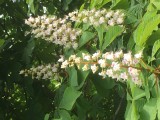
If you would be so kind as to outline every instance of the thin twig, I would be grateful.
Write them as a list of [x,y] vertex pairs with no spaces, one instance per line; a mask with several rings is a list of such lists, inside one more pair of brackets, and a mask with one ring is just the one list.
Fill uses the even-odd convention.
[[123,100],[125,96],[125,93],[124,93],[119,104],[117,109],[114,115],[113,120],[116,120],[116,116],[117,116],[120,109],[122,105]]

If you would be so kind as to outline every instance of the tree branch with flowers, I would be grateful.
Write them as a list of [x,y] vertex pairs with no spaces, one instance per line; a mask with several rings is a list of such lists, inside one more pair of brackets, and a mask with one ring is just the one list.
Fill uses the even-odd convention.
[[[61,47],[62,51],[60,51],[62,55],[59,55],[60,59],[55,63],[46,65],[42,65],[20,71],[20,74],[24,74],[25,77],[31,75],[33,79],[53,79],[59,81],[60,84],[63,84],[65,80],[69,83],[65,90],[62,98],[59,104],[58,108],[59,110],[63,109],[70,110],[74,109],[74,104],[78,105],[79,96],[84,97],[82,93],[82,86],[85,86],[85,81],[89,75],[90,70],[94,74],[99,75],[102,79],[99,79],[96,81],[103,81],[103,79],[107,79],[116,80],[117,84],[120,82],[126,85],[123,89],[127,94],[127,98],[128,105],[125,112],[125,120],[136,120],[146,118],[146,113],[153,118],[159,117],[160,109],[156,107],[160,102],[159,97],[159,73],[160,75],[159,67],[148,65],[149,63],[145,63],[143,59],[146,56],[142,53],[146,52],[145,43],[146,45],[147,38],[146,36],[150,37],[155,28],[149,28],[150,23],[154,21],[153,25],[157,27],[160,22],[159,14],[154,14],[155,20],[148,16],[154,13],[147,12],[144,16],[141,22],[136,29],[133,34],[128,32],[129,24],[126,23],[128,19],[128,15],[125,11],[120,9],[116,10],[99,9],[95,9],[86,9],[73,11],[61,18],[59,18],[56,16],[46,16],[46,15],[35,17],[37,18],[30,17],[24,22],[31,27],[31,34],[36,38],[41,38],[50,43]],[[133,44],[132,47],[135,46],[134,52],[131,52],[132,49],[128,50],[119,47],[121,40],[124,44],[126,37],[130,36],[130,41],[126,41]],[[146,109],[149,108],[149,104],[153,104],[153,106],[158,112],[154,115],[147,113]],[[137,104],[143,101],[144,104],[141,108],[137,109]],[[156,105],[152,102],[156,100],[151,98],[157,93]],[[67,97],[68,92],[69,93],[73,94],[73,99]],[[65,105],[64,101],[70,101],[69,105]],[[78,79],[78,71],[82,75]],[[149,80],[151,76],[154,80]],[[77,80],[81,78],[81,82]],[[156,93],[154,90],[156,85]],[[64,75],[68,77],[65,79]],[[149,29],[148,31],[145,29]]]

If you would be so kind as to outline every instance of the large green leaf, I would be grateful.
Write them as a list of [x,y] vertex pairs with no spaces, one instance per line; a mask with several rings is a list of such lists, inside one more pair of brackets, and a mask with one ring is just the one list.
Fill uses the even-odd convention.
[[76,103],[77,113],[79,120],[85,120],[87,116],[86,117],[87,111],[89,111],[90,110],[92,106],[91,105],[89,101],[85,98],[81,96],[80,99],[79,97]]
[[103,37],[104,39],[104,33],[106,30],[105,26],[106,27],[105,25],[99,25],[101,26],[96,26],[95,28],[98,34],[99,43],[99,47],[101,50],[102,47],[102,45],[104,41]]
[[155,15],[155,13],[153,12],[147,12],[142,20],[142,21],[134,32],[134,40],[139,47],[144,46],[148,38],[152,33],[160,22],[160,15]]
[[154,56],[159,49],[160,47],[160,39],[156,41],[153,46],[152,51],[152,57],[154,57]]
[[104,1],[102,0],[92,0],[90,4],[90,8],[94,8],[95,6],[102,3]]
[[100,8],[104,6],[104,5],[112,1],[110,0],[103,0],[103,2],[97,7]]
[[71,110],[73,106],[76,101],[76,100],[81,94],[81,92],[76,90],[76,89],[72,87],[68,87],[66,88],[61,101],[59,107],[67,110]]
[[113,27],[109,27],[107,32],[106,33],[104,40],[103,46],[102,47],[102,51],[113,42],[113,40],[123,32],[124,28],[123,28],[119,26],[111,26]]
[[135,44],[133,37],[134,36],[131,36],[128,42],[127,46],[127,50],[132,50]]
[[129,7],[129,3],[128,0],[112,0],[112,9],[127,9]]
[[62,120],[72,120],[70,114],[65,110],[59,110],[60,118]]
[[69,79],[70,85],[74,87],[77,86],[78,86],[77,75],[77,70],[73,67],[69,68],[67,70],[69,74]]
[[131,81],[130,80],[130,84],[131,92],[133,100],[137,100],[145,96],[145,91],[141,89],[137,86]]
[[84,32],[83,33],[79,41],[79,49],[81,47],[88,42],[93,38],[94,38],[95,34],[91,32],[86,31]]
[[151,3],[155,6],[156,6],[156,9],[159,10],[160,10],[160,1],[156,1]]
[[153,98],[149,100],[150,101],[146,103],[143,108],[140,114],[142,120],[155,120],[157,112],[157,99],[155,98]]
[[132,109],[131,116],[131,120],[138,120],[139,119],[139,115],[137,109],[136,102],[134,101],[132,101]]
[[137,109],[135,101],[132,101],[132,103],[128,102],[125,114],[125,120],[138,120],[139,119],[139,115]]
[[153,45],[160,37],[160,29],[158,29],[158,30],[152,33],[152,34],[148,39],[146,44],[149,46],[149,45],[153,46]]
[[77,71],[78,75],[78,79],[79,85],[77,88],[78,89],[80,89],[84,84],[86,80],[88,75],[89,75],[90,71]]
[[125,113],[125,120],[131,120],[131,116],[132,106],[131,107],[132,103],[131,105],[130,101],[128,101]]
[[92,76],[92,81],[95,86],[96,89],[98,93],[102,96],[108,96],[109,91],[110,93],[109,89],[111,89],[116,85],[115,81],[109,78],[104,79],[103,80],[101,76],[93,75]]

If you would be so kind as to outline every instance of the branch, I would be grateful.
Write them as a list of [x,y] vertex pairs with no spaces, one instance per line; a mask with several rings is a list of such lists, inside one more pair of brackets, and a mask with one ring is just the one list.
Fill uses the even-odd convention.
[[124,93],[121,99],[117,109],[114,115],[113,120],[116,120],[116,116],[117,116],[120,109],[122,105],[123,100],[125,96],[125,93]]

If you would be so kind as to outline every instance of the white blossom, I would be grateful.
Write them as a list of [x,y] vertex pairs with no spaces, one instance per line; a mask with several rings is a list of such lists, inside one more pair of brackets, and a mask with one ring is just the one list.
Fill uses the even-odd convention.
[[121,50],[117,52],[115,52],[114,57],[115,58],[119,59],[120,58],[124,55],[123,54],[122,50]]
[[100,57],[101,53],[102,52],[98,51],[92,55],[92,59],[95,60],[96,60]]
[[64,56],[63,55],[59,56],[62,57],[57,61],[59,62],[63,62],[64,60]]
[[111,69],[107,69],[106,71],[106,75],[108,75],[110,77],[114,76],[113,75],[113,70]]
[[116,71],[120,70],[120,64],[117,62],[112,62],[111,67],[112,67],[114,71]]
[[124,72],[120,74],[120,78],[124,80],[127,80],[128,78],[128,76],[126,72]]
[[110,19],[109,21],[108,19],[108,23],[110,26],[114,26],[115,24],[115,20],[114,19]]
[[130,65],[132,62],[132,57],[131,52],[127,52],[129,53],[124,54],[123,59],[123,64],[125,64]]
[[62,63],[61,68],[65,68],[69,65],[68,60],[66,60]]
[[104,71],[100,71],[102,72],[97,73],[104,78],[106,78],[106,72]]
[[102,55],[102,57],[109,60],[113,60],[114,59],[114,55],[113,52],[106,52],[106,53]]
[[124,22],[123,18],[122,19],[121,17],[117,18],[117,22],[116,20],[117,24],[122,24]]
[[133,56],[136,57],[134,58],[138,59],[142,58],[142,51],[141,51]]
[[[115,52],[110,51],[112,52],[100,53],[102,52],[98,51],[92,54],[86,53],[82,53],[82,58],[77,56],[78,55],[71,55],[69,58],[69,60],[66,65],[65,62],[62,63],[61,68],[64,68],[68,66],[71,67],[69,66],[77,65],[77,66],[79,70],[81,65],[82,70],[85,71],[91,69],[93,73],[96,73],[99,68],[101,72],[98,72],[98,75],[102,76],[104,78],[107,76],[117,80],[120,81],[125,82],[129,80],[131,80],[137,85],[142,85],[142,82],[140,78],[140,70],[133,66],[139,64],[139,57],[132,56],[131,52],[125,53],[122,52],[122,50]],[[138,52],[137,56],[139,54]]]
[[94,65],[91,65],[91,69],[94,74],[98,69],[98,65],[97,67],[94,63]]
[[99,61],[98,59],[98,63],[99,63],[101,68],[105,68],[106,66],[106,61],[104,59],[100,59]]
[[83,53],[82,52],[83,59],[88,61],[91,60],[91,56],[87,54]]
[[84,65],[82,69],[83,71],[87,71],[89,69],[88,65]]
[[21,70],[19,74],[23,74],[22,75],[24,74],[25,77],[30,76],[33,78],[31,79],[39,79],[37,80],[42,79],[50,79],[55,78],[53,77],[57,74],[58,76],[58,73],[57,73],[59,65],[57,64],[52,64],[54,65],[48,64],[46,65],[42,65],[35,67],[31,67],[31,68],[27,70],[28,69],[22,70]]

